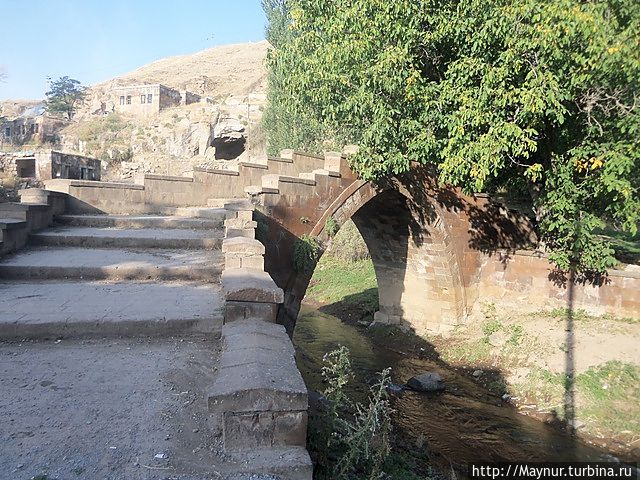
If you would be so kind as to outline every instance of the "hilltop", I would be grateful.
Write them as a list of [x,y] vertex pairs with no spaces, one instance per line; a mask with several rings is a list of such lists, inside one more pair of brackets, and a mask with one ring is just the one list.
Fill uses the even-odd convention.
[[266,89],[266,77],[267,73],[264,62],[269,46],[267,40],[257,42],[237,44],[214,47],[191,54],[170,57],[155,61],[130,72],[93,86],[92,89],[103,89],[118,85],[130,85],[148,83],[160,83],[178,89],[184,89],[202,96],[218,98],[247,95],[251,93],[264,93]]

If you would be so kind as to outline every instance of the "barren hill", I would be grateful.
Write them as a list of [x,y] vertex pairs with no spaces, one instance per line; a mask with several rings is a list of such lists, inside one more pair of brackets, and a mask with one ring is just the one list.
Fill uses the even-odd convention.
[[170,57],[156,61],[108,81],[94,86],[94,88],[107,87],[114,85],[127,85],[147,83],[160,83],[178,89],[184,89],[204,96],[217,97],[226,97],[230,95],[246,95],[250,93],[264,93],[266,89],[266,70],[264,62],[269,44],[264,40],[259,42],[228,45],[211,48],[192,54]]
[[[191,54],[166,58],[150,63],[130,72],[90,87],[83,106],[79,108],[71,122],[55,132],[57,139],[51,147],[103,159],[107,171],[103,173],[103,178],[129,178],[136,173],[149,172],[153,173],[182,174],[197,166],[232,168],[235,160],[262,155],[266,148],[266,140],[260,123],[266,99],[267,73],[265,61],[270,44],[264,40],[259,42],[219,46]],[[159,83],[176,90],[186,90],[202,97],[198,102],[167,107],[156,113],[141,116],[134,113],[117,111],[113,88],[119,86]],[[7,101],[3,105],[5,112],[19,114],[38,102]]]

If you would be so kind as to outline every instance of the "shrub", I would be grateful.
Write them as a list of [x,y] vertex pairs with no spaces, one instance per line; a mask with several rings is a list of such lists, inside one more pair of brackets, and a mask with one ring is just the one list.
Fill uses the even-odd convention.
[[326,221],[325,226],[325,230],[328,236],[328,237],[333,238],[336,234],[338,232],[339,228],[338,224],[332,216],[330,216]]
[[321,250],[319,241],[314,237],[308,235],[304,235],[294,243],[293,262],[295,271],[300,272],[312,272],[320,256]]
[[370,258],[369,250],[360,233],[353,222],[349,220],[336,232],[327,251],[330,256],[342,260],[352,262]]

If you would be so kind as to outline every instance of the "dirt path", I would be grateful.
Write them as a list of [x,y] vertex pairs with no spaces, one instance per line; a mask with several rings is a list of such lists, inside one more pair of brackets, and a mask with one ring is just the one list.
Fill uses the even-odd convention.
[[121,339],[0,344],[0,479],[15,480],[36,478],[57,479],[182,479],[223,478],[224,469],[220,438],[206,413],[205,390],[210,384],[219,351],[218,341],[199,337],[187,337],[179,339]]

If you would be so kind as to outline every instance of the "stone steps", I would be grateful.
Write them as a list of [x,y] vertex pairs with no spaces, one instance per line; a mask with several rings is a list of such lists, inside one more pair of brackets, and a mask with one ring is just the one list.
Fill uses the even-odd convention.
[[216,249],[221,247],[223,230],[197,230],[148,228],[142,229],[123,229],[92,227],[68,227],[63,226],[47,229],[30,235],[31,244],[39,245],[100,248],[153,248],[176,249]]
[[259,448],[244,452],[240,455],[230,455],[228,461],[231,467],[236,469],[236,473],[225,476],[225,480],[271,480],[275,478],[279,480],[311,480],[313,473],[313,465],[305,447],[276,447],[272,448]]
[[[163,215],[190,218],[195,218],[219,220],[221,221],[225,219],[226,213],[226,209],[217,206],[211,207],[167,207],[161,208],[159,213]],[[224,200],[220,200],[217,204],[224,204]]]
[[56,222],[63,225],[89,227],[122,228],[132,229],[147,228],[180,229],[219,229],[223,227],[224,215],[220,214],[217,219],[212,213],[211,218],[203,218],[180,216],[167,216],[147,215],[137,216],[115,215],[62,215],[56,217]]
[[28,281],[0,282],[0,338],[11,339],[103,336],[168,335],[188,333],[206,333],[217,332],[221,329],[224,300],[219,285],[189,282],[144,283],[136,282],[100,282],[76,280],[72,281]]
[[0,278],[9,279],[57,279],[76,278],[96,280],[181,280],[218,282],[223,265],[222,252],[215,250],[198,250],[182,251],[158,249],[146,250],[124,249],[107,249],[72,247],[45,247],[27,249],[0,260]]
[[228,213],[223,209],[204,207],[173,210],[172,215],[63,215],[57,218],[59,225],[32,233],[30,237],[31,247],[0,259],[0,338],[36,338],[66,336],[139,335],[168,335],[190,333],[217,332],[222,324],[224,299],[219,284],[224,262],[220,248],[224,234],[223,223]]

